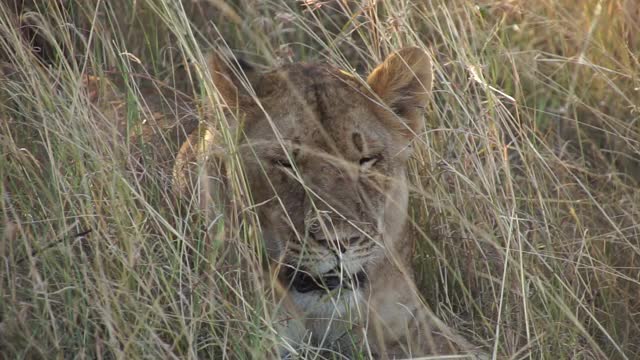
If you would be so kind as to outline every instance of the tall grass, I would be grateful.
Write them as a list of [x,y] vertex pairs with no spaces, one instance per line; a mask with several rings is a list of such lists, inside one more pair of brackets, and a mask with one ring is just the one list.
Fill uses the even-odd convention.
[[186,199],[175,199],[170,189],[171,164],[182,141],[203,120],[223,130],[225,122],[204,60],[209,49],[229,47],[253,63],[269,66],[299,60],[332,62],[350,71],[366,72],[392,50],[409,44],[429,48],[437,63],[434,99],[412,165],[412,229],[418,241],[415,265],[424,297],[440,317],[499,358],[590,359],[635,359],[640,357],[640,48],[640,7],[632,0],[364,1],[249,1],[92,0],[6,3],[0,4],[0,56],[3,62],[0,83],[0,174],[2,239],[0,247],[0,358],[270,358],[278,340],[271,315],[271,294],[265,293],[264,259],[259,231],[238,163],[227,164],[237,218],[213,208],[205,212]]

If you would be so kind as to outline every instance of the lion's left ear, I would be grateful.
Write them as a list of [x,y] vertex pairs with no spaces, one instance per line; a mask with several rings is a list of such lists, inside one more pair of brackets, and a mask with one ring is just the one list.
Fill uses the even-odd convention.
[[423,110],[427,103],[431,94],[433,76],[431,59],[424,49],[416,47],[409,47],[401,50],[389,56],[368,76],[367,83],[371,88],[385,103],[397,115],[405,121],[405,129],[408,136],[421,132],[424,126]]

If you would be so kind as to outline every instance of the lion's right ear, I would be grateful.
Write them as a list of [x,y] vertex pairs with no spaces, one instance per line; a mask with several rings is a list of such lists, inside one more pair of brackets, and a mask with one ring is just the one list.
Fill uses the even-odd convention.
[[221,178],[224,172],[222,160],[224,151],[221,145],[220,134],[216,131],[205,124],[201,124],[198,128],[193,131],[182,145],[176,157],[172,173],[172,181],[173,191],[180,196],[190,196],[197,190],[201,203],[207,200],[203,198],[211,191],[207,188],[209,178]]
[[208,64],[215,87],[221,97],[222,102],[233,112],[242,111],[248,111],[253,102],[249,92],[251,81],[255,74],[253,67],[246,62],[231,55],[227,56],[213,52],[208,59]]

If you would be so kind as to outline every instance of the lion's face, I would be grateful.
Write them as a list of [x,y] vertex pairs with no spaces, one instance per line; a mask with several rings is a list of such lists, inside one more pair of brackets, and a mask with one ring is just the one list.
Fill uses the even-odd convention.
[[402,232],[405,224],[408,194],[405,173],[412,138],[422,127],[421,111],[431,84],[431,65],[426,54],[419,49],[407,49],[387,59],[368,79],[368,87],[340,71],[329,66],[296,64],[282,67],[269,73],[251,76],[251,84],[256,96],[252,98],[238,90],[241,85],[230,80],[234,78],[219,65],[213,64],[217,75],[214,80],[224,99],[241,118],[243,134],[239,149],[270,257],[290,266],[309,272],[312,276],[344,273],[355,274],[380,261],[392,250],[402,252]]

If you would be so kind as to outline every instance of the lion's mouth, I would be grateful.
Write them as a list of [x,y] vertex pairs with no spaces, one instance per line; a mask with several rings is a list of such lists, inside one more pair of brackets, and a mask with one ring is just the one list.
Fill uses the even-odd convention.
[[287,284],[287,288],[293,289],[300,293],[307,293],[313,291],[332,291],[340,288],[354,290],[366,285],[367,281],[366,273],[362,270],[352,275],[342,275],[332,272],[318,276],[313,276],[301,269],[286,268],[285,273],[285,280]]

